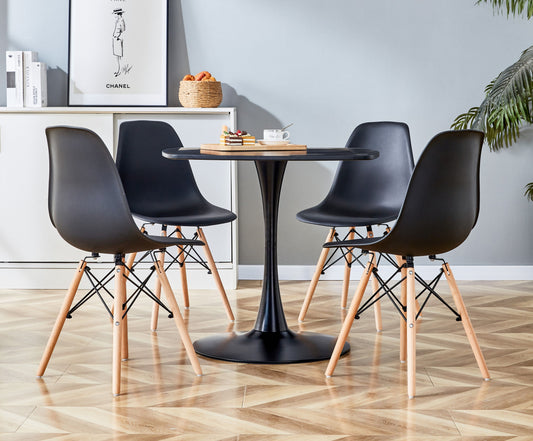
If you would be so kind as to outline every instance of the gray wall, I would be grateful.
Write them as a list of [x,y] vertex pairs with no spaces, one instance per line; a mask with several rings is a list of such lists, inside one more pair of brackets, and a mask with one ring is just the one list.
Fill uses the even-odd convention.
[[[177,104],[177,83],[185,73],[209,70],[224,83],[224,106],[238,106],[238,126],[260,136],[262,129],[293,123],[291,130],[293,142],[317,146],[342,146],[356,124],[372,120],[398,120],[410,125],[415,158],[434,134],[449,127],[455,116],[481,101],[484,87],[499,72],[518,58],[522,50],[533,44],[533,24],[523,20],[496,16],[488,6],[475,6],[475,0],[386,0],[373,2],[364,0],[170,0],[169,105]],[[482,205],[478,224],[466,243],[449,257],[457,264],[499,265],[533,265],[533,205],[523,197],[524,185],[533,180],[533,134],[532,130],[525,132],[520,142],[507,151],[492,153],[485,149],[482,159]],[[52,67],[49,84],[51,105],[66,104],[66,86],[68,26],[68,0],[0,0],[0,49],[30,49],[39,51],[41,59]],[[295,219],[296,212],[319,201],[331,182],[334,164],[288,164],[280,209],[279,247],[280,264],[314,264],[326,232],[324,228],[300,224]],[[262,221],[259,192],[255,171],[250,164],[239,164],[239,248],[241,264],[262,264]],[[0,82],[0,105],[5,105],[5,81],[2,75]]]

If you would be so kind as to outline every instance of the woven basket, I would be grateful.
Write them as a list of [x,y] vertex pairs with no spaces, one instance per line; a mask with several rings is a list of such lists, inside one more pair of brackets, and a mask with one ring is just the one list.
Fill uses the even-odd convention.
[[203,108],[211,108],[219,106],[222,100],[222,94],[221,83],[217,81],[180,81],[179,94],[179,100],[183,107],[192,108],[198,107]]

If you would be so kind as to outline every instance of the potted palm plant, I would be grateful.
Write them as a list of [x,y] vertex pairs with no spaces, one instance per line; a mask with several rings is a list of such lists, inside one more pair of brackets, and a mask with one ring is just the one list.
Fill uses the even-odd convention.
[[[485,132],[486,140],[490,149],[494,151],[510,147],[519,137],[521,128],[526,124],[533,124],[533,45],[525,50],[517,61],[499,74],[485,89],[486,97],[480,105],[472,108],[457,117],[452,124],[452,128],[457,129],[473,128]],[[477,0],[477,4],[482,3],[488,3],[498,12],[516,16],[533,17],[533,0]],[[533,182],[526,185],[525,196],[533,202]]]

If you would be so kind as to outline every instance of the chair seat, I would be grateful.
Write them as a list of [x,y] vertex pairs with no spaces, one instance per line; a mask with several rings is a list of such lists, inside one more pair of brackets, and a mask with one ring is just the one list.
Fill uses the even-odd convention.
[[143,213],[132,212],[135,217],[145,221],[158,224],[162,224],[174,226],[186,226],[199,227],[215,225],[231,222],[238,217],[231,211],[206,202],[201,205],[197,205],[185,207],[180,207],[179,211],[153,213],[150,215]]
[[375,225],[393,221],[397,218],[398,212],[396,209],[392,209],[384,208],[380,211],[376,210],[372,212],[366,213],[358,206],[338,206],[331,204],[321,204],[304,210],[296,214],[296,218],[303,222],[318,225],[332,227],[345,227]]

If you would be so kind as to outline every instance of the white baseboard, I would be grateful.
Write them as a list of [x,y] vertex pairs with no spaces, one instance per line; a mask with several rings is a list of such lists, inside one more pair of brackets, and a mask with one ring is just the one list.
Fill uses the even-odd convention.
[[[20,264],[10,263],[1,263],[0,268],[0,289],[65,289],[69,286],[78,264],[74,263],[53,264],[49,263],[24,263]],[[213,277],[204,268],[198,268],[191,264],[187,266],[187,281],[190,289],[217,289]],[[237,285],[237,275],[231,264],[219,264],[218,271],[222,282],[226,289],[235,289]],[[181,285],[178,267],[172,267],[167,273],[170,282],[174,289],[181,290]],[[96,275],[103,275],[112,268],[112,263],[103,263],[93,264],[88,264]],[[90,289],[91,285],[87,278],[83,276],[79,289]],[[138,277],[142,279],[147,270],[143,268],[135,271]]]
[[[454,275],[457,280],[533,280],[533,266],[494,266],[472,265],[451,265]],[[314,274],[315,266],[281,265],[278,268],[279,280],[310,280]],[[238,271],[240,280],[262,280],[263,276],[263,265],[239,265]],[[340,265],[329,268],[321,277],[321,280],[343,280],[344,267]],[[416,265],[416,271],[425,279],[432,279],[436,274],[436,269],[441,266],[437,264],[433,265]],[[351,272],[351,280],[359,280],[362,273],[362,267],[354,265]],[[392,274],[392,266],[380,265],[380,272],[387,274]]]
[[[0,264],[0,289],[64,289],[68,287],[78,264]],[[456,280],[533,280],[533,266],[491,266],[459,265],[452,267]],[[313,265],[280,265],[278,268],[279,280],[310,280],[315,270]],[[212,276],[202,269],[188,267],[188,284],[191,289],[216,289]],[[238,280],[263,280],[263,265],[239,265],[238,270]],[[235,289],[237,285],[237,273],[233,268],[220,265],[218,269],[223,285],[228,289]],[[344,271],[342,266],[338,265],[331,268],[325,274],[321,276],[321,280],[342,280]],[[435,276],[438,265],[417,265],[417,271],[424,279],[430,279]],[[169,278],[172,285],[179,289],[180,285],[178,269],[170,269]],[[351,280],[357,280],[361,278],[362,268],[354,265],[351,274]],[[102,272],[111,267],[111,264],[95,265],[95,270]],[[380,270],[384,275],[389,274],[393,271],[390,266],[381,265]],[[85,277],[80,285],[81,289],[91,288]]]

